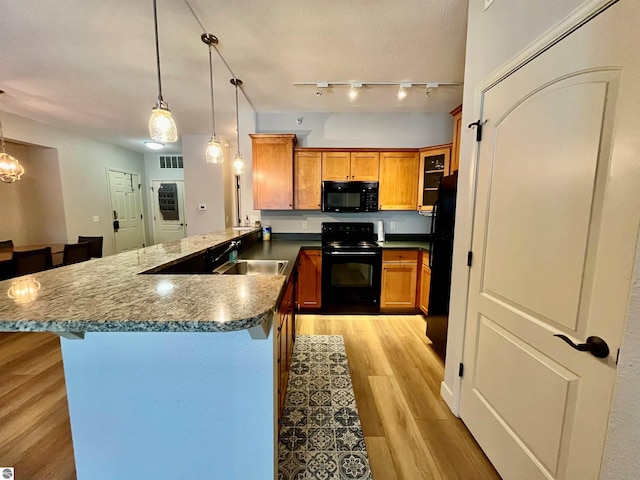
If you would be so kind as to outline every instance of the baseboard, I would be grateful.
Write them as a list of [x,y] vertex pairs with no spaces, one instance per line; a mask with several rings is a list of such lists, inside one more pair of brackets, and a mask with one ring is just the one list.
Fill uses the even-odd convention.
[[441,384],[440,394],[451,411],[455,416],[459,417],[459,415],[455,408],[455,403],[453,393],[445,383],[444,380]]

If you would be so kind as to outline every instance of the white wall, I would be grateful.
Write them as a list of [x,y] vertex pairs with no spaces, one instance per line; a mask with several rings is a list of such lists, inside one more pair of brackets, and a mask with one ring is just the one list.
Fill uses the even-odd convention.
[[[400,114],[380,113],[257,113],[257,132],[262,133],[296,133],[298,140],[298,147],[381,148],[416,148],[448,143],[452,142],[453,126],[453,118],[447,113],[428,114],[424,113],[406,113]],[[429,233],[431,218],[422,216],[415,212],[381,212],[357,214],[328,214],[310,211],[261,211],[263,224],[271,225],[274,233],[312,233],[320,231],[320,226],[323,221],[370,221],[385,220],[386,233]],[[388,223],[392,220],[397,222],[397,230],[391,231]],[[302,221],[309,221],[307,230],[302,228]],[[296,120],[303,116],[302,122],[299,126]]]
[[[452,285],[452,301],[449,320],[449,335],[443,395],[455,412],[458,407],[458,399],[449,396],[458,389],[459,381],[457,376],[458,364],[461,358],[466,304],[456,300],[456,291],[466,291],[468,271],[466,264],[466,257],[470,242],[470,222],[471,216],[470,193],[470,165],[476,152],[474,132],[464,127],[478,118],[479,112],[474,106],[474,90],[478,84],[577,8],[590,2],[582,0],[564,0],[560,2],[545,0],[521,0],[517,2],[498,0],[485,12],[482,1],[472,0],[469,5],[467,42],[464,87],[459,183],[456,220],[456,231]],[[637,366],[640,361],[640,264],[636,264],[631,302],[628,312],[627,325],[620,362],[609,433],[604,456],[602,478],[611,479],[636,478],[640,465],[637,447],[640,437],[640,370]],[[640,243],[637,250],[640,259]]]
[[[143,155],[114,145],[80,136],[55,127],[3,112],[3,125],[6,138],[14,141],[57,150],[66,228],[66,242],[76,242],[78,235],[104,236],[103,252],[106,256],[115,252],[115,242],[112,224],[112,216],[106,170],[111,169],[139,174],[145,185]],[[143,202],[146,207],[147,197],[143,194]],[[99,222],[93,222],[94,215],[99,217]],[[55,155],[52,151],[47,155]]]
[[15,245],[26,245],[56,243],[63,243],[67,242],[66,222],[64,212],[59,163],[56,150],[8,143],[6,147],[7,153],[14,156],[24,168],[25,172],[19,181],[9,184],[0,184],[0,203],[3,207],[2,221],[0,223],[0,240],[12,239]]
[[[230,161],[226,156],[223,164],[210,164],[205,161],[205,152],[210,136],[206,135],[183,135],[182,141],[185,189],[185,214],[188,236],[220,230],[225,228],[225,212],[224,177],[223,168],[229,168]],[[199,204],[207,204],[207,210],[199,210]]]

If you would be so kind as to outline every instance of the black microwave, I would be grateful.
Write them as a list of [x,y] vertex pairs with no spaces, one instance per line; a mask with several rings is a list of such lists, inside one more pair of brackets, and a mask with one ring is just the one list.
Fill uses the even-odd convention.
[[346,181],[322,181],[322,212],[373,212],[378,211],[378,182]]

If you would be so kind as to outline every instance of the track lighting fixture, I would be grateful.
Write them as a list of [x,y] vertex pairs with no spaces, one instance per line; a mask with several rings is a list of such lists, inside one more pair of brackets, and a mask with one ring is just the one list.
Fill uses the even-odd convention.
[[149,131],[151,139],[158,142],[172,143],[177,141],[177,129],[168,105],[164,100],[162,94],[160,62],[158,31],[157,11],[156,0],[153,0],[154,26],[155,36],[156,58],[158,82],[158,97],[156,106],[152,110],[152,114],[149,121]]
[[293,85],[312,86],[316,87],[315,92],[317,96],[322,96],[324,89],[336,86],[348,86],[349,90],[348,94],[351,101],[356,99],[360,88],[365,86],[369,87],[382,86],[399,86],[398,99],[403,100],[407,96],[409,87],[423,86],[426,88],[425,93],[425,97],[430,97],[437,88],[442,86],[449,87],[455,87],[463,85],[459,82],[407,82],[339,82],[294,82]]
[[237,152],[234,159],[232,164],[232,168],[234,175],[241,175],[245,173],[245,163],[243,158],[240,152],[239,137],[239,118],[238,95],[238,87],[244,83],[239,79],[233,77],[230,81],[231,84],[235,86],[236,117],[237,145]]
[[224,162],[223,150],[219,140],[216,135],[215,113],[214,92],[214,85],[212,65],[212,48],[218,44],[218,39],[214,35],[207,33],[202,33],[201,39],[208,47],[210,91],[211,99],[212,127],[212,134],[205,151],[205,158],[208,163],[219,164]]
[[[12,183],[20,179],[24,172],[24,168],[20,164],[16,158],[6,153],[5,148],[5,144],[1,119],[0,117],[0,180],[4,183]],[[4,93],[4,91],[0,90],[0,94]]]

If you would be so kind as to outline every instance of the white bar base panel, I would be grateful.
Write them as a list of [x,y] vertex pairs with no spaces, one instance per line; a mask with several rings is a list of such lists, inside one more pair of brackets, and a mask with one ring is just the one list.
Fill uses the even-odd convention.
[[170,480],[181,478],[194,480],[218,478],[228,480],[262,480],[274,477],[277,465],[275,447],[273,341],[253,341],[245,331],[222,333],[87,333],[83,341],[61,339],[77,476],[78,480],[112,480],[116,478]]

